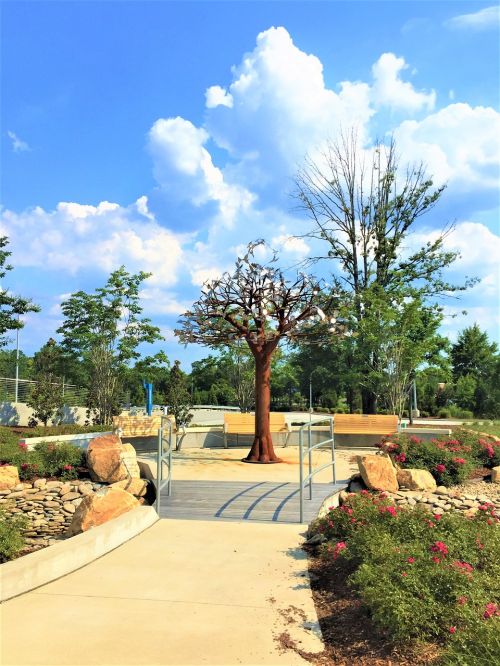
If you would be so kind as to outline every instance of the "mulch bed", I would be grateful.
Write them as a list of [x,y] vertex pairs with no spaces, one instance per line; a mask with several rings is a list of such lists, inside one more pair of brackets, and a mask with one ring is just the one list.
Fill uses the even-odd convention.
[[[325,650],[317,655],[305,653],[293,645],[287,645],[288,649],[293,649],[310,662],[319,666],[406,666],[410,664],[417,666],[426,666],[436,663],[439,655],[439,648],[433,645],[407,646],[396,645],[373,624],[366,609],[346,581],[351,571],[347,562],[339,560],[334,568],[318,557],[313,549],[308,549],[309,557],[309,570],[314,601],[325,644]],[[284,635],[281,644],[285,647],[286,640]]]

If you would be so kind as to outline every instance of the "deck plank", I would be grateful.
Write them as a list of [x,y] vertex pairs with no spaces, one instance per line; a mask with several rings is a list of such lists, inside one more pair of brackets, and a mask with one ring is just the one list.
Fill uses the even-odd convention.
[[[172,494],[168,496],[165,488],[162,492],[161,499],[160,517],[167,518],[209,520],[247,520],[263,522],[299,523],[299,483],[293,483],[198,481],[180,481],[172,481]],[[309,522],[314,519],[325,498],[342,489],[344,485],[318,484],[313,485],[313,500],[308,499],[308,489],[304,489],[304,522]]]

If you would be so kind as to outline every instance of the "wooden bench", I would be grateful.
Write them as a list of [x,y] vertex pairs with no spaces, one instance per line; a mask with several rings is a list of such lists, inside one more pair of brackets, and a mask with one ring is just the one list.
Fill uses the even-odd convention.
[[[161,425],[162,414],[158,414],[151,416],[117,416],[113,417],[113,432],[118,433],[123,437],[148,437],[157,436]],[[175,431],[175,420],[173,416],[168,417],[173,426],[173,431]]]
[[[255,414],[243,413],[224,413],[224,447],[227,448],[227,434],[246,435],[254,435],[255,431]],[[285,418],[284,413],[274,413],[270,412],[270,429],[271,433],[287,433],[285,445],[291,430]]]
[[397,432],[399,428],[399,420],[397,415],[375,415],[353,414],[334,414],[334,435],[346,434],[369,435],[391,435]]

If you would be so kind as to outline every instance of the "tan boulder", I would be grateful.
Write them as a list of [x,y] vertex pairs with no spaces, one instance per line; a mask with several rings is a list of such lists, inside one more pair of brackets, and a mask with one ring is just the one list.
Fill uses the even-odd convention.
[[15,465],[4,465],[0,467],[0,490],[8,490],[20,484],[18,469]]
[[87,463],[92,480],[98,482],[112,483],[129,478],[140,478],[140,472],[134,447],[130,444],[123,444],[119,436],[115,435],[108,435],[94,438],[89,445],[87,452]]
[[436,481],[432,475],[428,470],[420,469],[399,469],[397,472],[397,480],[400,486],[404,486],[410,490],[426,490],[434,492],[437,487]]
[[497,466],[492,468],[491,473],[491,482],[495,484],[500,484],[500,466]]
[[138,478],[130,478],[124,480],[113,483],[110,487],[113,488],[119,488],[125,490],[130,493],[136,497],[143,497],[147,494],[148,482],[146,479]]
[[73,515],[72,521],[68,530],[68,535],[72,536],[96,527],[133,509],[140,505],[138,501],[134,496],[122,489],[108,487],[100,490],[93,495],[85,497],[78,507]]
[[369,455],[365,456],[357,456],[357,462],[363,480],[367,487],[372,490],[396,492],[399,488],[395,469],[390,460],[385,457],[376,455]]

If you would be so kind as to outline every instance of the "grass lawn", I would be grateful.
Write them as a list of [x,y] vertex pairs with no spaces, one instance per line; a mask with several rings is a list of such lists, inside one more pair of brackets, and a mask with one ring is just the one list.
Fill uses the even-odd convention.
[[477,421],[471,424],[463,424],[466,428],[493,435],[500,437],[500,420],[490,421],[486,420],[484,421]]

